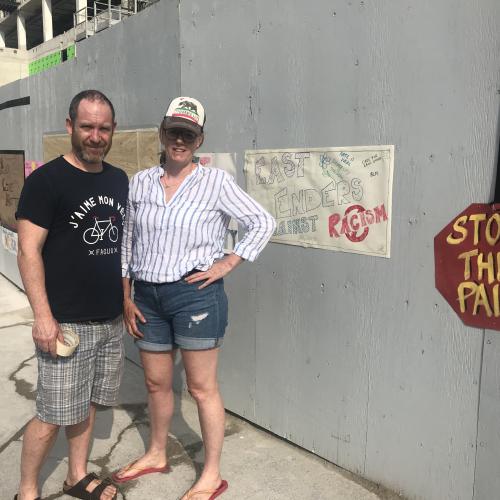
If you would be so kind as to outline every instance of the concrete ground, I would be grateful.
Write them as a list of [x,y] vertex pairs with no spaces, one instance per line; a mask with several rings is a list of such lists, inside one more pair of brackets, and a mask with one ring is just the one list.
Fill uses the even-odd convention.
[[[309,500],[337,499],[342,500],[395,500],[401,497],[347,472],[232,415],[227,415],[225,440],[222,461],[223,476],[229,483],[229,489],[220,497],[229,500]],[[7,500],[13,498],[19,479],[19,468],[23,429],[33,414],[36,384],[36,363],[31,336],[32,315],[25,294],[0,275],[0,348],[2,355],[0,374],[3,389],[0,393],[0,469],[2,473],[0,484],[0,499]],[[120,405],[112,410],[99,411],[91,450],[89,469],[104,476],[141,455],[147,441],[148,423],[145,391],[140,367],[127,360]],[[203,454],[195,404],[187,395],[178,396],[169,442],[171,473],[150,475],[120,486],[122,498],[128,500],[170,500],[179,499],[194,481],[202,466]],[[62,432],[42,471],[42,498],[46,500],[69,499],[61,490],[66,471],[66,447]]]

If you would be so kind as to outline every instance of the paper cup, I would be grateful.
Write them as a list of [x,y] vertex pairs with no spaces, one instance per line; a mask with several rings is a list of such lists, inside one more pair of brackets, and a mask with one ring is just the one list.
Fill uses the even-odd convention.
[[61,327],[64,339],[64,343],[62,343],[57,339],[57,355],[65,357],[71,356],[79,344],[79,336],[71,329],[67,327]]

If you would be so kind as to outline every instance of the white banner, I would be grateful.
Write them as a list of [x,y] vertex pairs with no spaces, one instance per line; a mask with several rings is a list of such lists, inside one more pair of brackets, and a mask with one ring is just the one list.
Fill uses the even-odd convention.
[[224,170],[236,178],[236,153],[209,153],[201,153],[197,154],[198,160],[201,165],[209,167],[215,167]]
[[260,203],[276,218],[277,227],[271,241],[281,243],[386,257],[390,256],[392,188],[394,157],[394,145],[376,146],[270,150],[248,150],[245,154],[245,170],[248,193]]

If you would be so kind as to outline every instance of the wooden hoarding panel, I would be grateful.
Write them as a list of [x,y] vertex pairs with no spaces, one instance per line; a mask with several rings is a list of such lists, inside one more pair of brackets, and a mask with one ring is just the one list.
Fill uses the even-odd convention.
[[0,151],[0,225],[16,231],[17,225],[15,217],[15,213],[20,195],[21,190],[24,182],[24,151]]
[[[138,129],[132,130],[116,131],[113,137],[113,144],[111,149],[106,158],[107,162],[121,168],[130,176],[143,169],[155,165],[159,163],[159,152],[158,133],[157,128],[150,128],[148,129]],[[71,148],[70,136],[66,133],[54,133],[43,135],[43,157],[45,163],[63,154],[66,154]]]

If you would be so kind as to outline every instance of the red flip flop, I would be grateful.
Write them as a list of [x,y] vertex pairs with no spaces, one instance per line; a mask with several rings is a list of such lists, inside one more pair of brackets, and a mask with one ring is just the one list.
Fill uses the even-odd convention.
[[226,480],[222,480],[219,486],[216,490],[203,490],[193,491],[188,492],[187,500],[189,500],[195,496],[201,494],[211,494],[211,495],[208,500],[213,500],[219,496],[225,491],[228,489],[228,483]]
[[209,499],[209,500],[213,500],[220,495],[225,491],[228,489],[228,483],[226,480],[222,480],[219,486],[214,492]]
[[[133,465],[137,462],[132,462],[116,473],[111,476],[113,481],[116,483],[124,483],[129,481],[134,480],[144,475],[154,473],[166,473],[170,472],[170,466],[168,465],[162,467],[138,468]],[[128,475],[124,477],[118,476],[118,472],[125,473],[131,470],[137,470],[137,472],[131,475]]]

